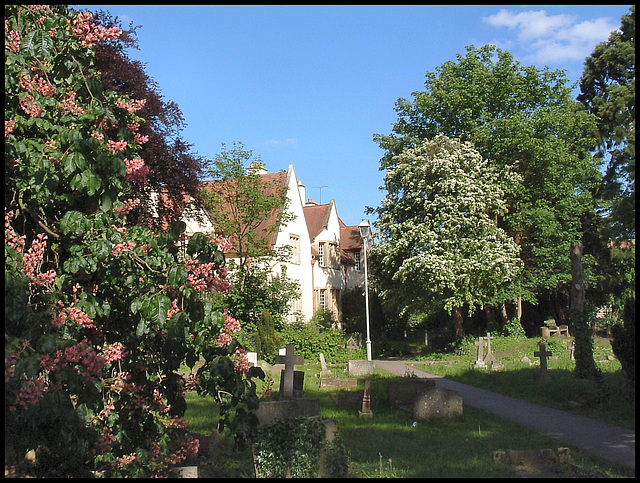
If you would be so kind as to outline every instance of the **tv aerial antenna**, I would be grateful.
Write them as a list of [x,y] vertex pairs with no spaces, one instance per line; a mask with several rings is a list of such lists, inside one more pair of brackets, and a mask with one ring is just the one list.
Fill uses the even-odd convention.
[[322,204],[322,189],[327,187],[329,186],[324,185],[322,186],[312,186],[309,188],[317,188],[320,190],[319,199],[319,204]]

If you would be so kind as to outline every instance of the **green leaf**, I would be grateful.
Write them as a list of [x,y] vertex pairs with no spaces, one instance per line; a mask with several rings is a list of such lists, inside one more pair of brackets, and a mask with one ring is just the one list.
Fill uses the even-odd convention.
[[185,283],[187,276],[187,271],[185,267],[181,265],[178,265],[173,267],[169,270],[168,277],[169,286],[170,285],[174,287],[178,287]]
[[68,233],[81,234],[86,231],[86,224],[85,215],[77,211],[68,211],[63,217],[60,223],[60,228],[65,235],[70,234]]
[[136,331],[136,335],[139,337],[143,337],[141,336],[148,332],[148,330],[146,326],[145,321],[144,319],[141,319],[138,325]]
[[161,326],[165,324],[168,310],[171,308],[171,299],[165,295],[161,294],[154,294],[149,297],[146,297],[142,303],[141,313],[143,317],[151,321],[155,324]]
[[54,42],[47,32],[40,30],[35,30],[26,34],[21,45],[21,49],[26,51],[31,55],[42,58],[46,57],[50,58],[52,55],[52,49],[54,46]]

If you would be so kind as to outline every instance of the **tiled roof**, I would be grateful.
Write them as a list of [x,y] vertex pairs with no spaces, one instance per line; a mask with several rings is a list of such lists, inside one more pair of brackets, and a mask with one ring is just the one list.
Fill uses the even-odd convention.
[[361,238],[358,226],[349,226],[345,225],[341,219],[340,222],[340,246],[342,250],[352,251],[355,250],[360,250],[362,247],[362,238]]
[[311,242],[313,243],[318,235],[327,227],[330,213],[331,203],[327,204],[317,205],[308,205],[303,207],[305,217]]

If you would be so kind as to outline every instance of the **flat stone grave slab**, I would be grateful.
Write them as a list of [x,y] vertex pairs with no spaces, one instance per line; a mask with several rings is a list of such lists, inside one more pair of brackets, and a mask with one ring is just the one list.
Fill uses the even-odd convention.
[[388,392],[390,403],[397,405],[412,405],[416,398],[429,389],[435,387],[435,381],[415,378],[409,378],[411,379],[399,380],[393,380],[389,381]]
[[354,378],[332,378],[322,377],[320,380],[320,388],[324,390],[346,389],[358,387],[358,380]]
[[283,419],[287,417],[319,417],[321,412],[319,399],[303,398],[298,399],[290,399],[278,401],[261,401],[259,407],[255,414],[259,422],[259,426],[267,425],[276,420]]
[[415,401],[413,407],[413,414],[416,419],[426,420],[433,419],[452,419],[462,417],[463,413],[463,398],[455,391],[446,388],[438,387],[434,387],[421,394]]

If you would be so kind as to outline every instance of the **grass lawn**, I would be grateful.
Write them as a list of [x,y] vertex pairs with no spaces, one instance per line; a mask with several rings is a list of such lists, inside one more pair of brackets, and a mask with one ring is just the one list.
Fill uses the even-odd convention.
[[544,383],[539,381],[540,367],[521,361],[525,355],[532,361],[540,361],[533,355],[538,349],[539,338],[525,339],[497,338],[492,341],[492,350],[505,367],[497,372],[473,369],[476,358],[475,350],[463,356],[434,353],[410,364],[415,368],[453,380],[584,416],[620,426],[635,429],[635,389],[629,384],[618,360],[614,356],[608,339],[597,337],[594,341],[594,358],[602,374],[602,385],[590,380],[577,379],[572,375],[576,363],[570,359],[569,337],[554,337],[548,341],[548,347],[557,358],[547,361],[551,381]]
[[[377,405],[373,406],[374,417],[370,419],[358,418],[358,408],[341,408],[336,401],[343,391],[330,392],[319,389],[320,364],[306,364],[296,368],[305,371],[305,396],[320,399],[323,418],[331,418],[337,420],[340,435],[347,449],[350,462],[350,477],[514,477],[513,470],[493,462],[492,455],[495,450],[557,449],[562,443],[475,408],[464,406],[464,418],[454,421],[419,421],[415,424],[411,414],[391,406],[387,402],[388,379],[395,376],[377,368],[371,385],[373,398],[377,398]],[[213,477],[254,477],[251,449],[232,451],[232,438],[227,435],[217,435],[217,406],[212,398],[202,398],[190,392],[187,397],[188,409],[185,417],[191,430],[203,435],[212,436],[214,449],[199,458],[200,473]],[[625,477],[636,476],[632,471],[571,447],[572,462],[590,472],[610,477]],[[344,366],[329,366],[336,376],[344,376]],[[362,381],[357,389],[362,390],[364,386]],[[276,383],[274,387],[278,387],[278,377],[274,377]]]

